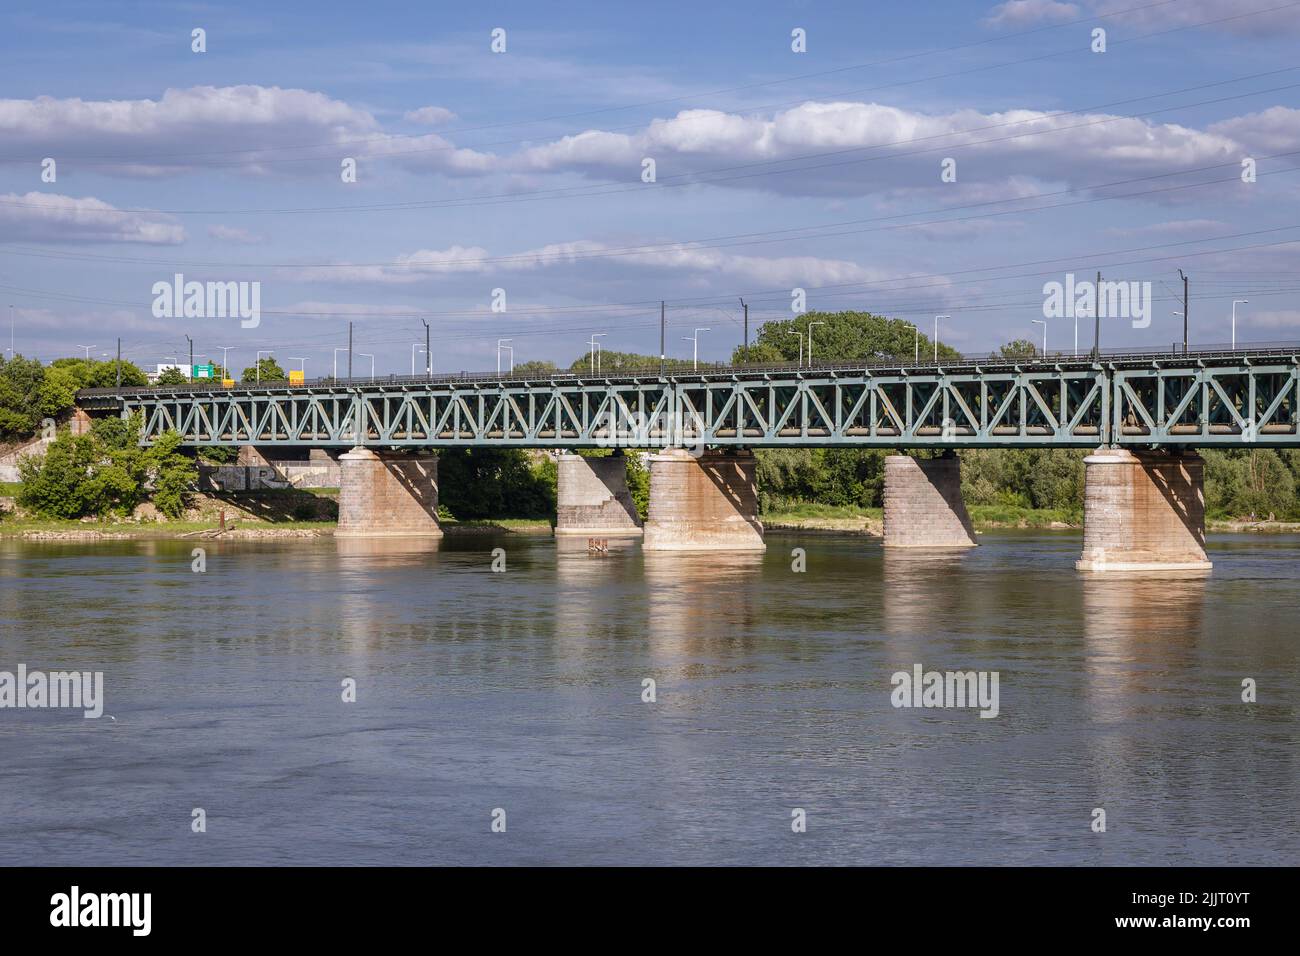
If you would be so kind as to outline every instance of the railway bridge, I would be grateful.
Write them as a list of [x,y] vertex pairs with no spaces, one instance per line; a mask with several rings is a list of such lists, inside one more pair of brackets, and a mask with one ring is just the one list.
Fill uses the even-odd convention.
[[[1204,546],[1203,447],[1300,446],[1300,343],[1249,347],[1122,351],[1016,360],[993,354],[937,363],[902,364],[890,358],[856,364],[708,366],[688,372],[660,368],[521,375],[469,374],[242,384],[227,388],[216,382],[153,388],[87,389],[78,394],[78,406],[94,414],[141,415],[141,444],[175,430],[189,446],[321,447],[341,450],[340,535],[438,535],[436,448],[521,447],[560,450],[557,535],[642,535],[649,550],[760,550],[764,547],[754,484],[754,447],[872,447],[898,451],[886,458],[884,500],[886,548],[968,548],[976,543],[960,494],[959,448],[1086,447],[1085,532],[1081,571],[1208,569]],[[622,449],[652,449],[650,513],[643,529],[627,492]],[[612,457],[581,457],[573,449],[615,448]]]

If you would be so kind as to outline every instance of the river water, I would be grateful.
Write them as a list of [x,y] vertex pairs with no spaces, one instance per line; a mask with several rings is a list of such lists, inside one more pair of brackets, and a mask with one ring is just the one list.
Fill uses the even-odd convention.
[[[1177,577],[1089,576],[1073,571],[1077,534],[985,533],[980,549],[950,557],[896,555],[863,538],[769,534],[766,556],[644,554],[632,544],[599,556],[523,535],[418,541],[301,539],[206,544],[206,572],[193,572],[190,541],[158,540],[81,544],[0,542],[0,669],[104,671],[105,717],[66,710],[0,709],[0,864],[724,863],[729,864],[1294,864],[1300,861],[1300,611],[1300,537],[1224,536],[1211,539],[1212,574]],[[891,674],[927,669],[998,672],[999,712],[891,706]],[[1243,678],[1257,681],[1258,702],[1241,702]],[[806,572],[792,571],[794,547],[806,549]],[[505,572],[491,571],[493,547],[505,549]],[[191,832],[195,807],[206,812],[206,833]],[[1106,811],[1106,832],[1093,832],[1095,807]],[[356,702],[343,702],[345,678],[356,680]],[[806,812],[806,833],[792,831],[794,810]],[[655,702],[643,702],[643,680],[654,680]],[[505,832],[492,832],[494,810],[504,810]]]

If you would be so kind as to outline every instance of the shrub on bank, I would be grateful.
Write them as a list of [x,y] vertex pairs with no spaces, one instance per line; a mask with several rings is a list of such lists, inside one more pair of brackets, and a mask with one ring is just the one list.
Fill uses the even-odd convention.
[[136,444],[140,423],[138,415],[128,420],[108,418],[95,421],[90,434],[74,435],[68,430],[62,431],[48,447],[43,457],[30,456],[19,461],[21,488],[17,499],[20,506],[43,517],[73,519],[89,516],[105,517],[128,515],[140,504],[150,499],[162,514],[175,518],[183,513],[187,496],[197,483],[197,467],[194,459],[180,452],[181,438],[176,432],[167,432],[152,446],[144,449]]

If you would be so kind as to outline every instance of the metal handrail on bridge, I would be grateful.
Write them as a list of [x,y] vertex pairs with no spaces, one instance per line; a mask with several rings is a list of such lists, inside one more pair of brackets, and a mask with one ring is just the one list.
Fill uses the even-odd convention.
[[697,368],[684,369],[679,359],[661,369],[654,366],[580,372],[557,370],[540,373],[461,372],[419,376],[325,377],[299,383],[277,380],[224,386],[213,379],[176,385],[91,388],[79,390],[78,397],[93,398],[123,395],[195,393],[274,390],[309,390],[315,388],[440,386],[482,383],[544,383],[564,381],[610,381],[657,379],[682,380],[755,375],[890,371],[929,374],[937,370],[971,368],[1092,367],[1099,364],[1112,365],[1149,364],[1153,362],[1192,363],[1210,360],[1248,361],[1253,358],[1286,356],[1288,361],[1297,361],[1300,356],[1300,342],[1254,343],[1247,347],[1234,348],[1228,344],[1203,346],[1185,352],[1180,348],[1105,349],[1077,357],[1063,352],[1014,358],[1000,352],[966,355],[937,361],[907,363],[896,356],[886,356],[862,362],[766,363],[733,365],[718,363],[699,363]]

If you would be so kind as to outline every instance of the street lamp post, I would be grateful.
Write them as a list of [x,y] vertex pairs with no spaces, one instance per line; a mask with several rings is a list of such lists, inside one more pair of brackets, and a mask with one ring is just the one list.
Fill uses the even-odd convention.
[[511,345],[507,344],[512,342],[512,338],[498,339],[496,356],[497,364],[497,373],[500,374],[501,370],[501,352],[504,350],[509,353],[509,370],[513,373],[513,349]]
[[371,380],[375,379],[375,355],[368,353],[355,353],[362,357],[369,357],[372,359]]
[[333,363],[333,379],[337,381],[338,375],[337,358],[339,352],[344,352],[348,351],[348,347],[339,347],[334,348]]
[[1043,342],[1041,354],[1042,359],[1046,359],[1047,353],[1047,324],[1046,320],[1034,319],[1031,323],[1042,325],[1043,329]]
[[[699,333],[712,330],[707,328],[695,328],[693,336],[687,337],[683,336],[683,340],[688,340],[693,342],[693,371],[698,371],[698,339]],[[802,334],[800,338],[802,343]]]
[[1245,299],[1238,300],[1234,299],[1232,305],[1232,349],[1234,352],[1236,348],[1235,339],[1236,311],[1237,304],[1248,304],[1249,300]]
[[592,375],[598,371],[598,353],[601,345],[595,340],[608,334],[606,333],[593,333],[589,342],[590,348],[590,364]]
[[826,324],[824,321],[818,321],[816,322],[809,322],[807,327],[808,341],[808,360],[810,369],[813,364],[813,338],[812,331],[814,326]]
[[76,347],[84,348],[82,349],[85,350],[85,358],[88,362],[90,350],[98,346],[92,345],[77,345]]
[[915,341],[914,342],[914,364],[919,365],[919,327],[914,324]]
[[306,357],[289,357],[290,361],[300,361],[300,371],[302,374],[305,383],[305,365]]
[[231,379],[228,361],[228,353],[231,347],[216,347],[221,349],[223,353],[222,367],[223,371],[223,379]]
[[273,350],[261,350],[256,352],[255,359],[255,383],[260,383],[260,359],[263,354],[265,354],[269,357],[273,355]]
[[412,343],[411,364],[411,375],[413,379],[415,375],[415,357],[418,351],[425,351],[425,347],[418,343]]
[[952,315],[937,315],[934,319],[934,338],[933,342],[934,350],[934,362],[937,366],[938,359],[937,356],[938,334],[938,323],[940,319],[950,319]]

